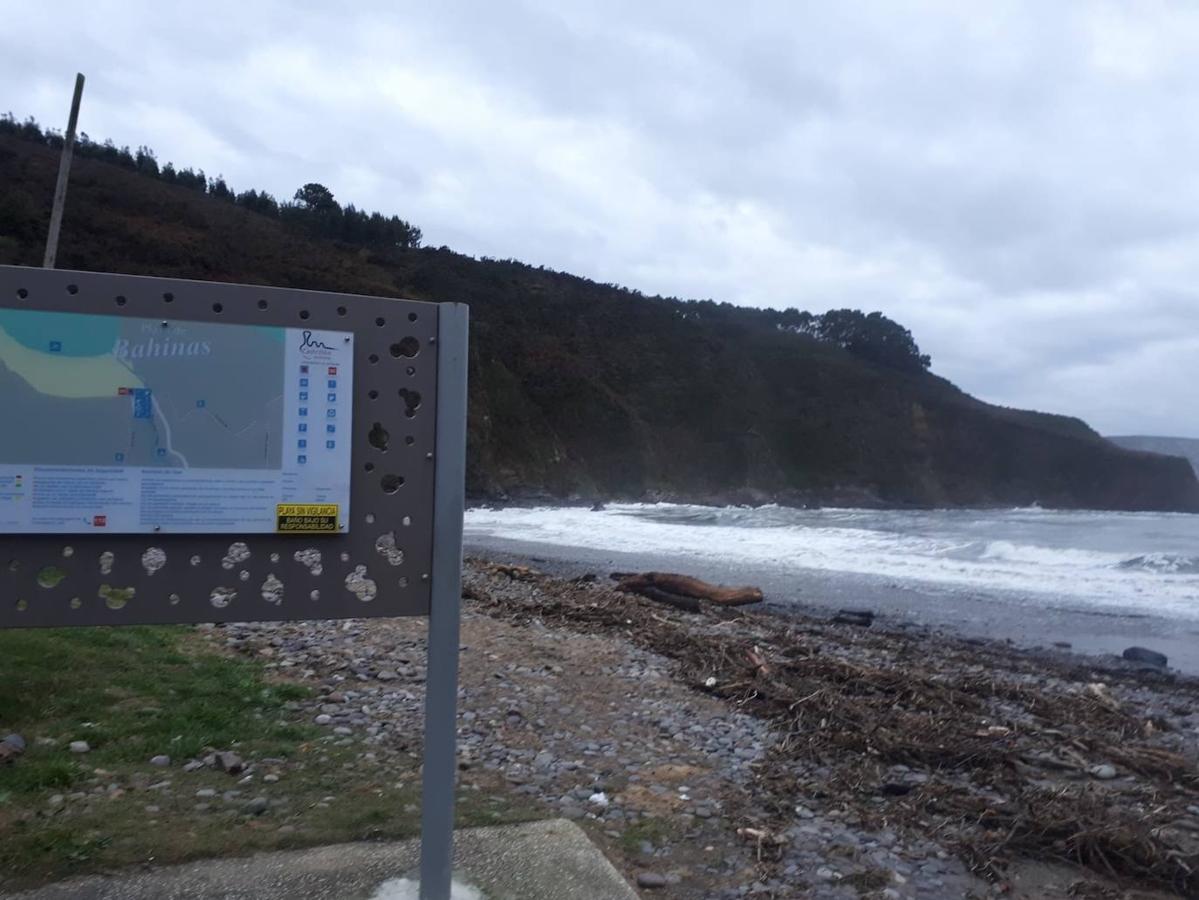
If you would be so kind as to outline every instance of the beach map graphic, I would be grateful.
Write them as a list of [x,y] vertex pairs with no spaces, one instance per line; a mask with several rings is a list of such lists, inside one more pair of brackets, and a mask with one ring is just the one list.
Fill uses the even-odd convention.
[[0,309],[0,392],[4,393],[8,427],[0,462],[13,464],[166,466],[193,468],[279,469],[282,461],[285,328],[158,322],[152,320]]
[[[353,342],[348,333],[258,325],[193,322],[0,308],[0,410],[7,427],[0,448],[0,528],[18,533],[114,531],[261,532],[310,527],[343,530],[349,499]],[[297,519],[285,511],[297,505],[320,505],[320,515]]]

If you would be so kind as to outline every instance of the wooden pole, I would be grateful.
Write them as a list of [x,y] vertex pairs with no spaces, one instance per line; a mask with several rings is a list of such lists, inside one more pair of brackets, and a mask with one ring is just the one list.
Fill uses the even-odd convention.
[[85,79],[83,73],[77,73],[72,103],[60,161],[59,169],[53,202],[43,265],[44,268],[54,268],[67,190],[69,174],[73,153],[79,109]]

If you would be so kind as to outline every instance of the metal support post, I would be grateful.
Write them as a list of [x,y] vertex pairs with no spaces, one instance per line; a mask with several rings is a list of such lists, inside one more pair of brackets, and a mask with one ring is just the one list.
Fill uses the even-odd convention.
[[465,463],[468,359],[467,354],[468,306],[446,303],[439,305],[437,345],[437,379],[434,526],[431,605],[428,630],[424,760],[422,787],[422,831],[420,873],[420,900],[449,900],[451,887],[456,767],[456,737],[463,519],[465,499]]

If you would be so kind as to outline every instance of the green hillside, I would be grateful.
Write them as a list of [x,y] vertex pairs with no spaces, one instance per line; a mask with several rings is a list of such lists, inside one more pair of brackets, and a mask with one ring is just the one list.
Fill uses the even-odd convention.
[[[511,261],[473,259],[447,249],[420,248],[420,231],[406,222],[343,210],[309,184],[302,199],[282,206],[264,195],[236,195],[222,182],[164,172],[142,158],[94,145],[75,161],[58,259],[61,268],[220,280],[469,303],[472,311],[469,491],[473,497],[669,498],[716,502],[960,505],[1022,505],[1199,511],[1199,483],[1186,460],[1119,449],[1076,419],[989,406],[930,373],[911,336],[895,322],[845,311],[818,316],[655,297]],[[53,147],[17,132],[0,128],[0,263],[39,265],[58,157]]]

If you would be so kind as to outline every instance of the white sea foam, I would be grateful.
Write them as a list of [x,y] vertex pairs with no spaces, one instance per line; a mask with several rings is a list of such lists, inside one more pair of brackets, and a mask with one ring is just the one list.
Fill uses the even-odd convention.
[[580,508],[472,509],[466,514],[467,535],[615,552],[629,552],[787,570],[818,570],[969,589],[1054,597],[1073,606],[1138,608],[1164,615],[1199,619],[1199,517],[1026,509],[988,512],[960,511],[797,510],[774,506],[755,508],[717,508],[663,504],[614,504],[599,512]]

